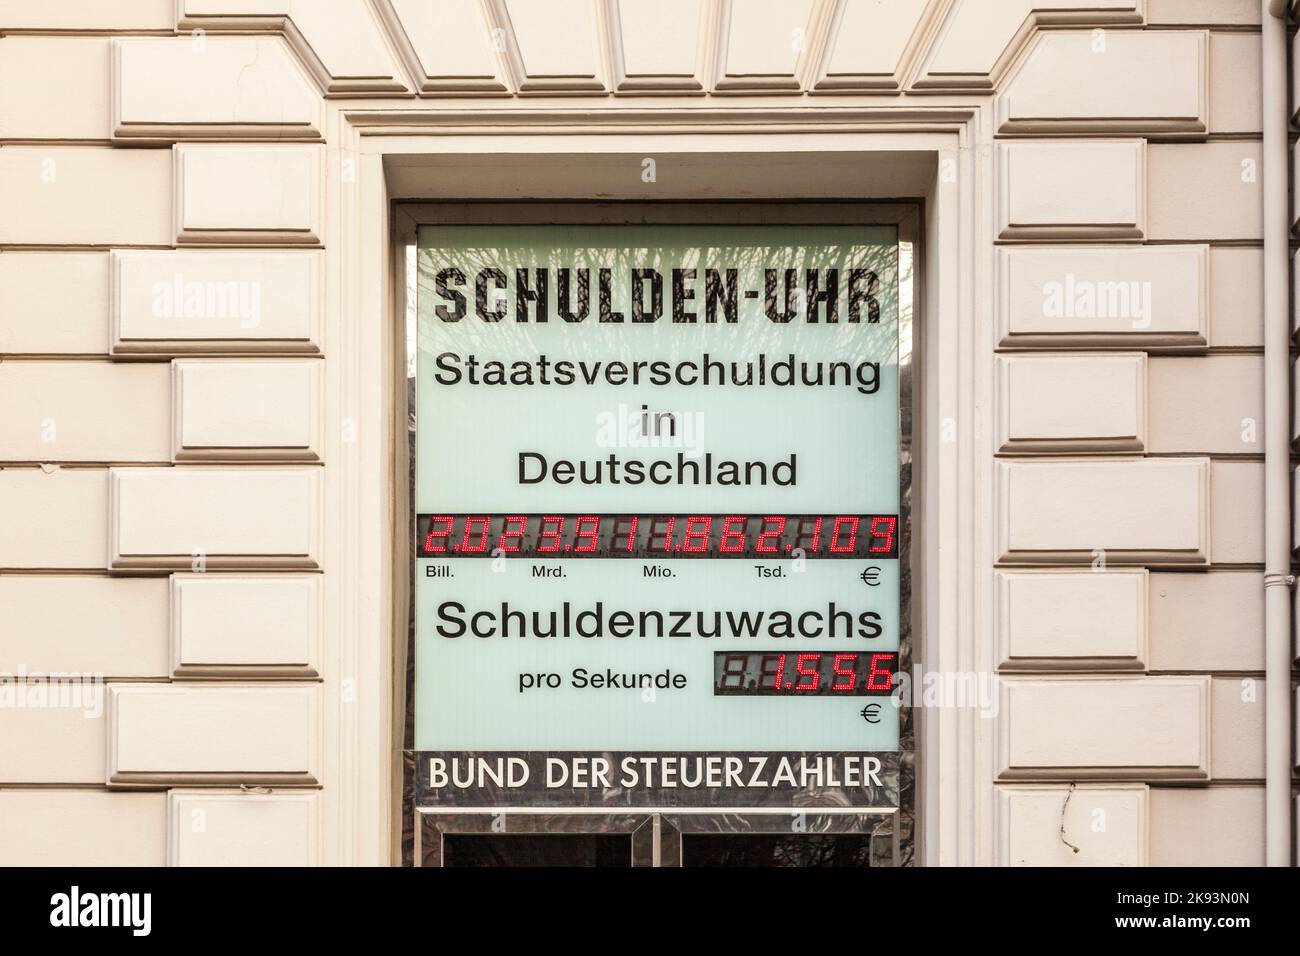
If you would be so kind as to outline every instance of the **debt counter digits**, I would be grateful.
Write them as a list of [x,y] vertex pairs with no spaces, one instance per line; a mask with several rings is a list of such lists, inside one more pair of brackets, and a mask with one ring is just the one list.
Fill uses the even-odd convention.
[[890,559],[898,557],[898,515],[886,514],[478,514],[418,514],[416,532],[416,556],[420,558],[492,558],[502,556],[534,558],[769,558],[857,558]]

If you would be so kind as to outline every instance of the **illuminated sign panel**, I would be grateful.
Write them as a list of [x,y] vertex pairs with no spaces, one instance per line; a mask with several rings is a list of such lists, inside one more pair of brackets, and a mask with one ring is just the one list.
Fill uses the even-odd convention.
[[[781,768],[789,767],[795,789],[809,784],[857,786],[879,801],[899,742],[899,712],[893,702],[900,651],[899,343],[897,234],[892,227],[842,226],[446,226],[421,229],[418,249],[415,540],[417,778],[422,802],[442,804],[535,795],[552,804],[601,802],[612,791],[659,801],[680,799],[661,772],[667,765],[700,768],[695,789],[718,787],[782,789]],[[733,772],[759,756],[765,773]],[[582,794],[579,767],[597,772]]]

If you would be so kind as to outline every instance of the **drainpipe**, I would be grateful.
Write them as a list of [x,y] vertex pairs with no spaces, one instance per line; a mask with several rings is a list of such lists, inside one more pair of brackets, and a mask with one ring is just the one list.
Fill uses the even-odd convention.
[[1290,376],[1289,253],[1291,207],[1288,198],[1288,141],[1286,0],[1261,0],[1262,17],[1263,199],[1264,281],[1265,569],[1266,730],[1266,856],[1268,866],[1290,866],[1292,853],[1291,824],[1292,809],[1291,676],[1293,661],[1290,618],[1291,572]]

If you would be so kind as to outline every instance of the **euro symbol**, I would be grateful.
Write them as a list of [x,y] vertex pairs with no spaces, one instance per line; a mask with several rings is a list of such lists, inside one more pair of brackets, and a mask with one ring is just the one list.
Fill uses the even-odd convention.
[[867,704],[859,713],[867,723],[875,724],[879,722],[879,717],[880,705],[876,703]]
[[861,573],[860,578],[867,585],[873,587],[879,585],[880,568],[876,566],[869,566]]

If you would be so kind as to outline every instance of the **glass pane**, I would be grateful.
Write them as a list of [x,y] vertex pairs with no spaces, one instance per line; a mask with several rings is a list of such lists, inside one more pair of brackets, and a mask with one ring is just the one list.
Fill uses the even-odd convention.
[[632,855],[631,837],[623,834],[508,834],[504,835],[448,834],[443,841],[444,867],[630,867]]
[[[899,581],[899,673],[910,674],[912,663],[910,605],[912,590],[910,559],[912,496],[913,288],[915,247],[905,239],[897,245],[898,394],[899,416],[900,526]],[[893,800],[898,800],[897,835],[891,840],[878,836],[874,844],[875,865],[914,865],[915,737],[914,715],[909,704],[911,692],[904,692],[898,723],[899,764]],[[737,838],[752,842],[748,849],[724,848],[723,858],[753,856],[755,865],[869,865],[867,850],[817,849],[814,844],[856,839],[840,835],[812,834],[766,838],[751,833]],[[413,244],[404,248],[406,262],[405,343],[406,347],[408,451],[410,504],[414,505],[417,491],[415,482],[417,385],[415,376],[418,347],[417,294],[428,294],[428,289],[418,290],[418,251]],[[414,832],[410,825],[415,815],[417,783],[415,769],[415,652],[414,601],[409,605],[403,753],[404,770],[403,863],[414,864]],[[447,865],[514,865],[496,851],[474,850],[475,857],[455,856],[456,851],[448,845]],[[686,865],[729,865],[709,863],[710,853],[703,844],[696,844],[695,859],[685,859]],[[415,507],[408,509],[408,541],[415,536]],[[492,835],[483,846],[503,840],[526,839],[523,835]],[[702,210],[700,221],[716,224],[716,210]],[[407,568],[412,595],[416,589],[415,561]],[[801,847],[774,845],[787,840],[805,841]],[[856,854],[862,862],[834,863]],[[789,217],[776,216],[774,222],[790,222]],[[618,863],[589,865],[626,865],[621,855]],[[828,853],[831,863],[820,862]],[[524,852],[518,846],[510,852]]]
[[[438,804],[467,799],[452,764],[465,754],[570,751],[581,757],[681,751],[896,754],[899,712],[885,700],[895,686],[900,633],[898,242],[890,225],[714,225],[448,225],[420,227],[418,251],[416,509],[416,748],[431,776],[419,799]],[[768,801],[770,786],[801,792],[807,784],[740,786],[742,799]],[[657,787],[648,771],[612,784],[640,795]],[[663,589],[645,578],[672,576],[672,611],[664,611]],[[748,640],[718,657],[708,638]],[[798,656],[785,654],[788,632],[801,639]],[[675,791],[642,804],[678,799]]]
[[869,834],[767,834],[721,835],[683,835],[683,865],[690,867],[863,867],[871,865],[871,838]]

